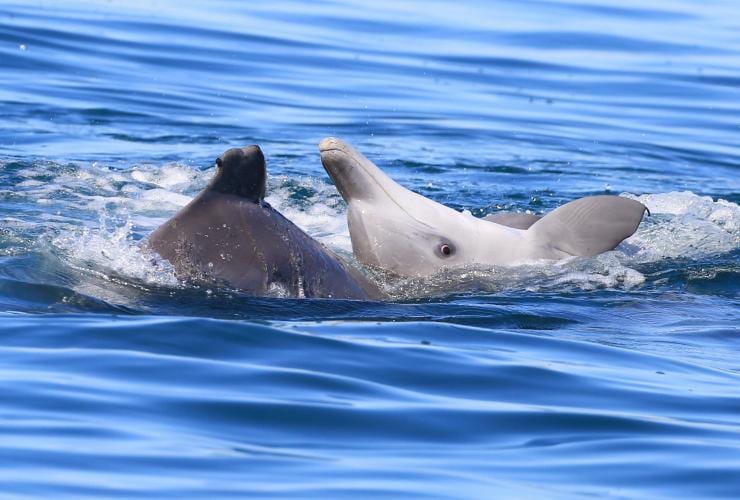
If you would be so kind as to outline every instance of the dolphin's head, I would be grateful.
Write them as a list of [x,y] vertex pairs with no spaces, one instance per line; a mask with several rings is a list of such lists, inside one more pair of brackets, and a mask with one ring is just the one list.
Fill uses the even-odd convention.
[[334,138],[328,138],[321,141],[319,146],[322,162],[348,206],[348,223],[354,254],[361,262],[406,276],[421,276],[433,274],[442,268],[459,265],[475,261],[479,246],[474,237],[478,220],[437,203],[400,186],[363,155],[341,140]]
[[226,194],[231,194],[257,202],[264,198],[266,189],[266,164],[264,156],[260,148],[255,145],[245,147],[229,149],[217,158],[215,162],[218,169],[216,174],[210,184],[210,189]]

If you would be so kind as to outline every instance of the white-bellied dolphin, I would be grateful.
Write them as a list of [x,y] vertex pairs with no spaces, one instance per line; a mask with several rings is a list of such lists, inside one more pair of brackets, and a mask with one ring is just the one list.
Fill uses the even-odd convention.
[[319,145],[322,163],[348,205],[347,217],[354,255],[360,262],[406,276],[429,276],[445,267],[507,264],[538,259],[559,259],[571,256],[593,256],[613,249],[636,230],[647,207],[636,201],[618,196],[591,196],[567,203],[541,218],[524,214],[508,214],[493,216],[486,220],[461,213],[402,187],[364,156],[339,139],[327,137]]
[[381,294],[376,287],[357,271],[344,264],[335,254],[313,239],[264,201],[266,186],[266,168],[264,155],[258,146],[229,149],[216,160],[217,170],[215,177],[191,202],[149,236],[145,244],[173,265],[177,277],[200,284],[229,286],[254,295],[272,295],[292,297],[312,297],[346,299],[380,298]]

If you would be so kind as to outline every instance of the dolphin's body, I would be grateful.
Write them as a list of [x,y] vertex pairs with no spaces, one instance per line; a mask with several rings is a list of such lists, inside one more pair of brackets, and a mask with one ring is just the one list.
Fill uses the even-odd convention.
[[541,218],[525,214],[507,214],[491,216],[486,220],[463,214],[406,189],[395,182],[364,156],[339,139],[327,137],[319,145],[322,163],[348,205],[348,222],[354,255],[360,262],[406,276],[424,276],[434,274],[443,268],[470,265],[499,265],[538,259],[559,259],[571,256],[591,256],[611,250],[637,230],[646,207],[637,201],[617,196],[595,196],[579,199],[564,205]]
[[266,186],[266,169],[264,157],[258,146],[228,150],[217,159],[218,172],[205,189],[173,217],[153,232],[146,241],[146,245],[172,264],[178,277],[199,284],[228,286],[258,296],[267,295],[348,299],[380,298],[380,291],[359,273],[349,268],[333,253],[313,239],[264,201]]

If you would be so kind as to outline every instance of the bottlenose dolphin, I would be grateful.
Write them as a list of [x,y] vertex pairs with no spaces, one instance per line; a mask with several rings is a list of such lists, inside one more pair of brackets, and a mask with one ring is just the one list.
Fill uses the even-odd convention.
[[492,216],[487,220],[464,214],[411,191],[396,183],[368,159],[345,142],[335,138],[325,138],[319,145],[322,163],[348,205],[347,217],[354,255],[360,262],[406,276],[424,276],[433,274],[446,267],[508,264],[537,259],[559,259],[572,256],[592,256],[611,250],[635,232],[647,208],[637,201],[617,196],[594,196],[578,199],[562,206],[541,218],[524,214],[508,214]]
[[361,274],[343,263],[335,254],[313,239],[264,201],[266,189],[266,166],[262,151],[257,146],[229,149],[216,160],[217,172],[208,185],[186,206],[152,233],[144,244],[172,264],[178,278],[201,284],[229,286],[254,295],[272,295],[292,297],[314,297],[344,299],[381,298],[379,290]]

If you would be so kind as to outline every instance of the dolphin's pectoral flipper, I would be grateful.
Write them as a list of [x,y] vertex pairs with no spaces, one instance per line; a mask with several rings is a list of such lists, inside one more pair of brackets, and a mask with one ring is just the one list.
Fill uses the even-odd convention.
[[613,249],[636,231],[647,209],[641,202],[618,196],[601,195],[582,198],[568,203],[546,215],[527,230],[537,245],[548,246],[571,255],[580,256],[593,256]]
[[486,215],[483,219],[484,220],[514,228],[526,230],[536,222],[540,220],[543,217],[531,214],[523,213],[504,212],[502,213],[498,213]]

